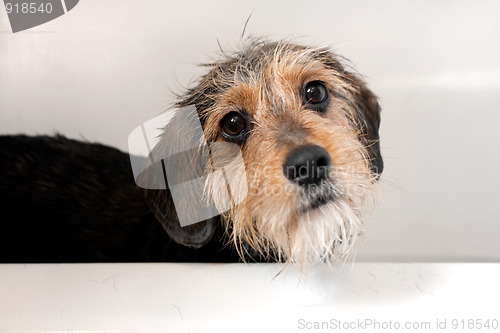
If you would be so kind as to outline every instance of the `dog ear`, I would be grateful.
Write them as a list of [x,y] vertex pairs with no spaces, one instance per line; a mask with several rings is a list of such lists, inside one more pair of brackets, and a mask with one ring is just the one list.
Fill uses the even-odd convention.
[[361,79],[353,75],[350,75],[350,79],[355,88],[354,96],[355,106],[357,113],[357,121],[361,136],[361,140],[365,143],[370,157],[370,166],[371,170],[378,178],[383,172],[384,165],[380,150],[380,139],[379,135],[380,119],[380,115],[381,109],[376,96],[366,85]]
[[163,190],[145,190],[146,201],[155,217],[161,224],[169,236],[176,242],[182,245],[194,248],[200,248],[210,241],[215,231],[217,223],[216,218],[212,218],[190,225],[182,227],[177,216],[174,204],[169,189]]
[[156,138],[157,142],[148,157],[147,165],[136,179],[137,184],[145,189],[146,202],[154,215],[172,239],[182,245],[198,248],[209,242],[213,235],[217,224],[217,218],[218,212],[211,206],[204,190],[207,171],[211,168],[209,152],[195,106],[173,109],[171,118],[163,128],[160,135]]

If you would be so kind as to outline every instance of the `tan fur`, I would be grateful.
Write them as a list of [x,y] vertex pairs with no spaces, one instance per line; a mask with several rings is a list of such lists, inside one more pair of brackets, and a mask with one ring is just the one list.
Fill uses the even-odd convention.
[[[247,245],[266,256],[274,256],[278,260],[306,265],[322,262],[333,263],[345,258],[357,236],[363,231],[362,216],[365,208],[370,206],[376,177],[369,169],[370,160],[367,142],[363,140],[363,123],[359,120],[358,97],[365,84],[353,74],[324,65],[333,56],[325,49],[302,47],[285,41],[250,50],[258,53],[254,58],[259,63],[251,65],[259,70],[249,70],[243,58],[224,59],[211,65],[211,70],[179,105],[184,106],[200,99],[208,103],[206,108],[199,108],[200,116],[204,118],[204,133],[208,142],[225,142],[220,133],[220,121],[228,112],[244,110],[253,124],[247,140],[240,146],[245,167],[235,163],[225,165],[227,179],[249,192],[242,203],[234,204],[222,217],[232,241],[244,258]],[[324,148],[330,154],[332,166],[329,174],[333,187],[339,194],[337,199],[311,211],[301,212],[301,188],[293,184],[284,176],[282,166],[287,155],[292,149],[306,144],[314,144]],[[306,107],[301,96],[301,89],[308,82],[321,80],[333,94],[326,113],[321,114]],[[228,200],[222,194],[226,184],[221,175],[208,177],[206,190],[219,206]],[[209,91],[208,87],[215,87],[214,92]]]

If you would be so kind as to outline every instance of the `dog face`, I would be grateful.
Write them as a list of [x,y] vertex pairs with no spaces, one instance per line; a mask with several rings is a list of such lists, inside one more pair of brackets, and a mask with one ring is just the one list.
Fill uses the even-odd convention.
[[[180,97],[177,107],[196,106],[206,140],[210,142],[228,142],[239,145],[244,162],[225,165],[226,175],[233,182],[243,179],[248,190],[246,197],[221,216],[222,220],[232,240],[243,256],[248,247],[279,260],[304,264],[325,261],[331,263],[336,262],[347,254],[354,240],[363,229],[361,221],[363,208],[371,201],[373,186],[384,168],[380,152],[378,131],[380,120],[380,110],[377,99],[360,78],[345,70],[338,58],[327,49],[306,47],[285,42],[274,43],[255,41],[245,47],[241,52],[210,65],[210,71],[185,95]],[[171,227],[172,222],[165,222],[167,231],[183,244],[200,245],[211,237],[214,221],[210,220],[184,228]],[[216,204],[223,199],[217,194],[225,192],[226,183],[219,176],[207,177],[205,187]],[[158,192],[149,195],[151,204],[158,210],[167,211],[168,201]]]

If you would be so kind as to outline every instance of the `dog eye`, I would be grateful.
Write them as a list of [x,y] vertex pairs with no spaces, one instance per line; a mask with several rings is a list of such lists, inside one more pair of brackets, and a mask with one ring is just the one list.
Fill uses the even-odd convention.
[[226,139],[233,140],[237,140],[241,139],[245,131],[246,127],[246,123],[245,119],[239,112],[233,111],[224,116],[221,121],[220,124],[222,134]]
[[328,90],[322,82],[318,81],[313,81],[306,84],[304,88],[304,102],[312,107],[314,110],[321,111],[328,105],[329,97]]

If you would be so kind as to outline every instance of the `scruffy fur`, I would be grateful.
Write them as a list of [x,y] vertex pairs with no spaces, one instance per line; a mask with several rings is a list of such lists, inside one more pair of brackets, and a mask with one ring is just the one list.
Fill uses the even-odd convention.
[[[232,202],[231,208],[219,216],[185,227],[180,226],[169,190],[140,189],[134,185],[125,154],[103,146],[77,142],[60,137],[52,138],[3,137],[4,152],[0,154],[1,172],[17,177],[17,182],[0,180],[0,195],[16,194],[0,201],[3,218],[22,220],[7,227],[20,238],[31,229],[42,230],[41,222],[47,223],[53,233],[42,232],[45,242],[38,241],[33,233],[29,238],[40,248],[47,242],[55,242],[49,252],[26,250],[23,255],[16,255],[16,240],[4,245],[0,259],[5,262],[129,261],[234,261],[238,260],[279,261],[306,266],[320,262],[334,263],[346,257],[358,235],[363,232],[363,212],[372,204],[374,187],[383,169],[379,143],[380,110],[376,97],[366,86],[363,80],[345,65],[345,61],[328,49],[298,45],[288,41],[272,42],[250,38],[238,52],[222,55],[219,60],[206,66],[208,71],[193,88],[180,95],[174,107],[180,109],[195,105],[207,142],[227,142],[221,131],[221,120],[230,112],[239,112],[249,122],[245,140],[238,143],[245,164],[231,163],[225,165],[225,176],[238,188],[240,179],[246,179],[247,194],[241,203]],[[329,156],[328,175],[316,186],[299,186],[284,173],[284,163],[294,150],[309,145],[321,147]],[[329,102],[325,110],[314,110],[304,99],[304,86],[313,81],[321,81],[328,90]],[[224,179],[214,173],[208,176],[205,187],[209,195],[220,207],[226,199],[222,194],[227,185]],[[72,168],[70,161],[60,162],[68,151],[80,151],[87,146],[88,154],[79,155],[79,167]],[[169,129],[170,123],[160,141],[171,142],[175,139]],[[109,163],[120,163],[120,169],[112,168]],[[80,172],[78,177],[70,177],[71,172]],[[97,151],[102,158],[91,158]],[[103,162],[110,155],[116,160]],[[49,167],[57,160],[57,168]],[[35,214],[39,223],[32,223]],[[33,208],[41,211],[31,214]],[[28,171],[41,167],[37,172]],[[8,232],[2,239],[9,239]]]
[[[298,45],[286,41],[276,42],[251,40],[237,53],[223,56],[219,61],[208,65],[209,71],[188,94],[179,96],[178,108],[196,105],[207,142],[226,142],[221,133],[221,121],[228,112],[237,111],[245,115],[251,125],[246,141],[239,143],[245,165],[234,163],[226,165],[225,170],[229,179],[247,179],[248,194],[244,200],[222,215],[222,221],[230,240],[243,258],[254,251],[266,258],[305,265],[323,262],[333,263],[345,257],[357,236],[363,231],[362,214],[373,198],[373,187],[383,168],[379,147],[378,129],[380,121],[380,109],[375,96],[366,86],[360,77],[345,69],[339,57],[326,48],[315,48]],[[290,182],[283,174],[283,162],[294,148],[309,144],[319,145],[329,153],[332,163],[326,185],[320,188],[306,189]],[[322,81],[328,89],[331,99],[326,111],[321,113],[309,108],[303,97],[303,86],[310,81]],[[311,197],[307,191],[334,191],[336,198],[318,208],[302,212]],[[216,203],[226,200],[217,194],[223,193],[226,184],[221,177],[208,177],[206,188]],[[214,221],[208,220],[205,224],[210,225]]]

